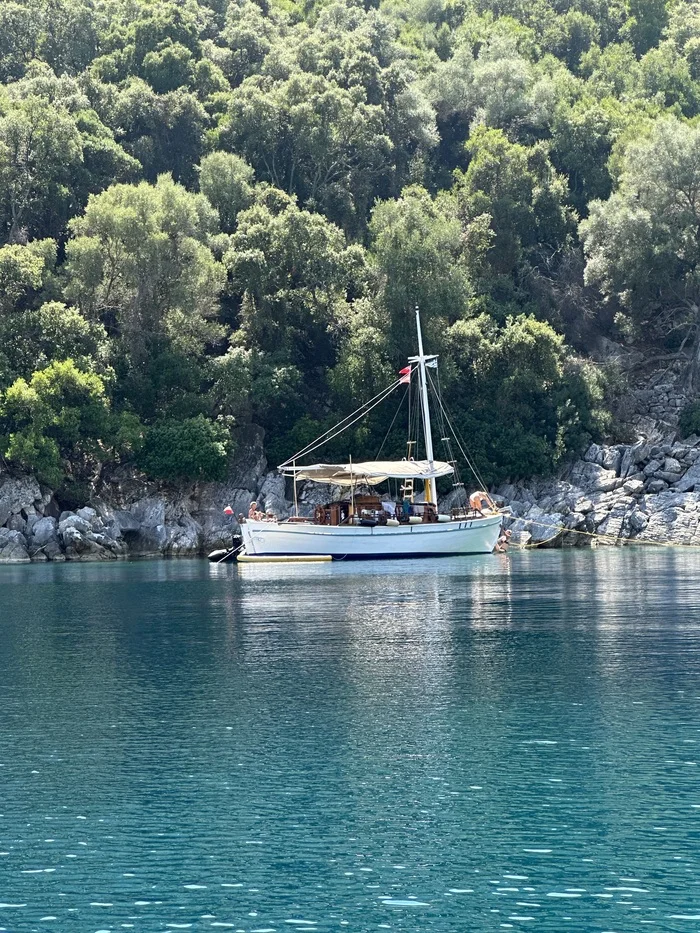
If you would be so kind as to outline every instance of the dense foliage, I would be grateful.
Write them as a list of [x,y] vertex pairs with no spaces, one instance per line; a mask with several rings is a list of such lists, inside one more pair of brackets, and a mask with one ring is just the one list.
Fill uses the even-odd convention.
[[[427,345],[441,356],[440,380],[457,426],[487,480],[546,471],[608,427],[602,376],[583,359],[601,335],[648,342],[689,357],[689,384],[700,382],[700,7],[698,0],[144,0],[3,0],[0,11],[0,453],[52,483],[87,481],[106,461],[131,460],[155,478],[196,480],[223,476],[237,430],[252,422],[265,428],[270,459],[285,457],[389,382],[413,349],[413,307],[421,306]],[[387,434],[384,453],[403,454],[406,434],[391,426],[395,407],[387,405],[324,453],[374,455]]]

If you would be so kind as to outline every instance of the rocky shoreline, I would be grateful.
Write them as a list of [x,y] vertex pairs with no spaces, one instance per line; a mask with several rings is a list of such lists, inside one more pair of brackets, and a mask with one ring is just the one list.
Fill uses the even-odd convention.
[[[230,504],[235,514],[246,513],[251,499],[283,518],[292,513],[292,504],[284,477],[267,469],[260,431],[252,430],[227,482],[199,484],[183,488],[153,484],[125,469],[115,469],[85,506],[72,511],[62,510],[52,490],[40,485],[33,476],[0,471],[0,562],[113,560],[130,557],[170,557],[203,555],[217,548],[228,548],[239,525],[222,512]],[[567,466],[557,477],[504,484],[491,491],[510,511],[503,523],[513,531],[513,541],[522,545],[552,547],[608,545],[639,541],[700,546],[700,436],[677,440],[675,431],[661,437],[642,439],[632,445],[592,445],[581,459]],[[312,514],[315,506],[338,491],[310,484],[299,486],[300,514]],[[445,498],[442,509],[450,508],[449,497]]]
[[665,544],[700,545],[700,437],[693,436],[678,442],[671,434],[656,441],[642,439],[631,445],[592,445],[581,459],[568,466],[557,478],[501,485],[494,492],[513,513],[506,521],[517,543],[547,546],[571,546],[610,545],[643,541]]

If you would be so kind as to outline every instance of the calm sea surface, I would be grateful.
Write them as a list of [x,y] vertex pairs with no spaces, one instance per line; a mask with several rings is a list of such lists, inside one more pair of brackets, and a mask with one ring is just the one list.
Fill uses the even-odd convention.
[[700,550],[645,549],[551,552],[434,561],[290,566],[213,566],[197,561],[0,567],[0,931],[73,933],[201,931],[467,931],[700,931]]

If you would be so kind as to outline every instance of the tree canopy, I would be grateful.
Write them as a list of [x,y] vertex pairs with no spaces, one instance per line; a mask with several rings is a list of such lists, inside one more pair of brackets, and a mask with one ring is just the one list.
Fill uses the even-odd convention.
[[[413,308],[421,306],[429,348],[440,355],[441,388],[483,474],[492,480],[548,471],[609,427],[602,374],[584,359],[603,337],[688,357],[690,386],[700,387],[700,0],[595,0],[430,0],[109,0],[8,0],[0,5],[0,410],[3,456],[57,482],[89,481],[106,461],[126,460],[163,481],[194,481],[223,475],[238,432],[252,422],[264,428],[269,458],[283,458],[390,381],[413,347]],[[384,441],[400,457],[404,445],[387,412],[377,411],[330,452],[374,455]]]

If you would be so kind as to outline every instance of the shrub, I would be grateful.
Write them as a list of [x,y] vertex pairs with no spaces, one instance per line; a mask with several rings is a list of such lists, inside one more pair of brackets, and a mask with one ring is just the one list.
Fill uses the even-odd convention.
[[700,399],[685,405],[681,412],[679,419],[679,430],[683,438],[696,434],[700,435]]
[[174,481],[179,480],[197,481],[222,480],[226,475],[229,455],[232,448],[230,433],[227,427],[219,422],[213,422],[202,415],[180,421],[165,421],[154,425],[147,431],[142,448],[137,456],[138,465],[151,477]]
[[7,459],[35,472],[39,479],[51,485],[56,485],[70,472],[86,472],[110,444],[114,423],[103,380],[96,374],[83,372],[70,360],[55,362],[33,374],[30,380],[18,379],[0,397],[0,450]]

